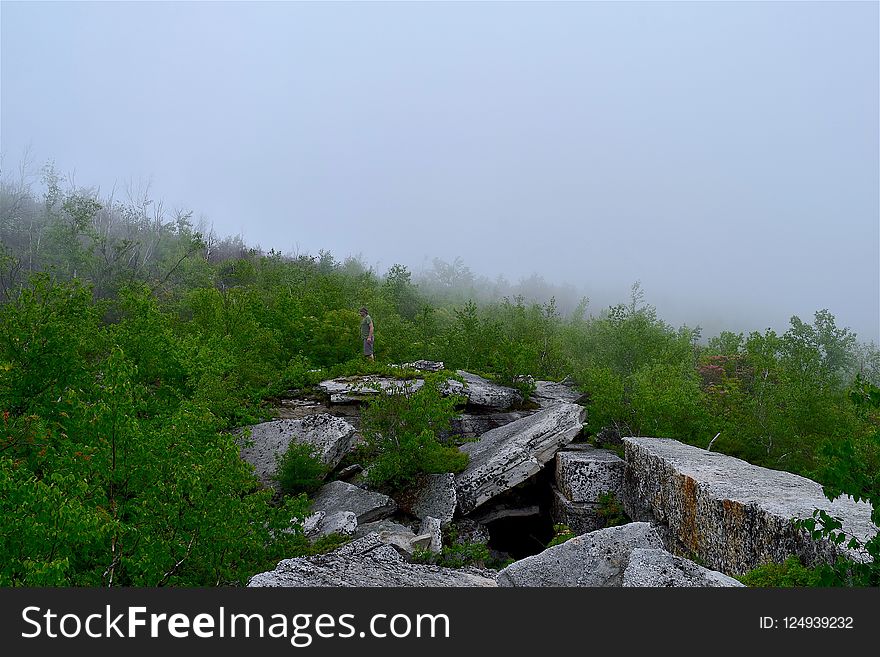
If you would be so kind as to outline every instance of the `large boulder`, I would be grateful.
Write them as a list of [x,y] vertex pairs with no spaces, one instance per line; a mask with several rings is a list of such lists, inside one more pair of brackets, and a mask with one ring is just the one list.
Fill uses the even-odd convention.
[[516,410],[514,411],[487,411],[476,413],[463,413],[452,419],[450,431],[441,437],[446,438],[451,435],[467,439],[477,438],[488,431],[508,424],[533,414],[533,411]]
[[571,442],[581,430],[586,416],[586,409],[575,404],[563,403],[490,431],[480,437],[478,441],[464,444],[459,448],[470,456],[470,462],[466,469],[456,476],[456,482],[459,508],[463,514],[469,513],[487,501],[533,476],[551,459],[561,447]]
[[575,534],[581,534],[594,531],[605,527],[606,521],[599,511],[601,507],[596,503],[578,502],[572,502],[553,485],[551,491],[553,496],[551,506],[551,517],[554,523],[565,525]]
[[382,542],[375,534],[370,534],[329,553],[312,557],[300,557],[281,561],[274,570],[254,575],[248,582],[249,587],[486,587],[495,587],[494,572],[472,568],[452,569],[436,566],[407,563],[395,548]]
[[272,476],[276,473],[277,461],[287,450],[291,443],[312,445],[322,461],[330,470],[336,466],[351,447],[357,435],[355,427],[344,419],[324,413],[298,418],[266,422],[250,427],[250,438],[240,451],[241,458],[254,466],[257,475],[265,485],[273,485]]
[[350,536],[354,534],[357,528],[357,521],[356,516],[353,512],[347,511],[343,511],[330,514],[323,511],[319,511],[306,518],[303,524],[303,530],[305,535],[312,540],[332,534],[339,534],[345,536]]
[[387,519],[360,524],[354,534],[354,538],[362,538],[370,534],[375,534],[379,540],[386,544],[394,546],[401,552],[408,555],[412,555],[416,547],[415,543],[417,536],[410,528],[398,523],[392,521]]
[[457,374],[463,379],[463,383],[455,380],[447,381],[447,393],[466,396],[468,405],[502,410],[506,409],[523,401],[522,395],[516,389],[496,384],[486,379],[462,370],[457,370]]
[[408,489],[395,496],[400,508],[404,511],[422,520],[428,517],[433,517],[439,519],[444,527],[452,521],[457,505],[457,498],[455,480],[455,475],[451,473],[443,474],[429,474],[420,476]]
[[668,528],[670,549],[685,556],[694,555],[709,567],[733,575],[738,575],[770,561],[781,562],[790,555],[796,555],[809,565],[831,561],[839,550],[859,560],[864,556],[823,540],[817,541],[793,525],[792,518],[809,518],[816,508],[842,519],[844,531],[864,541],[877,531],[870,518],[871,508],[869,504],[842,497],[832,503],[825,497],[820,484],[800,476],[753,465],[739,459],[687,445],[674,440],[642,437],[625,437],[625,507],[630,518],[660,522]]
[[547,381],[535,381],[535,389],[531,397],[540,407],[544,408],[561,403],[576,403],[585,395],[566,384]]
[[687,559],[673,555],[665,550],[659,549],[636,548],[630,554],[629,563],[624,572],[622,586],[627,587],[744,587],[742,583],[722,573],[705,568]]
[[343,481],[333,481],[320,488],[316,494],[312,506],[312,513],[324,512],[329,515],[342,511],[350,511],[355,514],[359,525],[389,516],[396,511],[397,505],[391,498],[383,494],[365,490]]
[[602,495],[610,493],[618,498],[622,498],[625,462],[611,450],[588,448],[574,451],[566,450],[558,452],[556,456],[556,484],[558,489],[569,501],[580,502],[597,503]]
[[661,539],[648,523],[631,523],[625,525],[603,529],[572,538],[565,542],[547,549],[540,553],[515,562],[498,572],[497,581],[499,586],[523,587],[536,586],[574,586],[578,587],[619,586],[623,583],[623,575],[629,563],[630,553],[636,548],[662,548]]

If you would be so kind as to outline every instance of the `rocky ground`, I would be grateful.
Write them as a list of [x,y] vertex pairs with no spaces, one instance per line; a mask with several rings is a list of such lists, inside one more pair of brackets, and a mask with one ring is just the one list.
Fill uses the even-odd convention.
[[[765,562],[796,554],[809,564],[832,559],[839,547],[814,539],[791,524],[792,517],[807,518],[819,507],[841,518],[847,531],[864,539],[874,531],[868,504],[844,500],[828,503],[816,482],[666,439],[626,437],[617,453],[584,444],[582,431],[587,417],[578,391],[565,383],[538,381],[531,399],[523,400],[519,392],[466,372],[458,372],[464,382],[453,382],[448,391],[464,396],[468,403],[454,423],[453,433],[472,440],[459,447],[471,457],[464,472],[423,476],[414,486],[392,498],[369,489],[357,466],[337,467],[359,441],[359,405],[364,399],[393,389],[399,382],[389,377],[350,377],[321,382],[317,398],[282,401],[278,419],[251,427],[251,440],[240,453],[268,486],[278,457],[294,442],[313,444],[330,471],[327,482],[316,494],[304,530],[312,539],[335,532],[354,539],[329,554],[283,560],[275,570],[254,575],[248,586],[741,586],[733,577]],[[450,568],[424,563],[426,554],[442,552],[444,538],[459,545],[486,543],[495,562],[516,560],[498,571],[481,568]],[[574,538],[548,548],[556,523],[569,527]],[[420,361],[409,366],[435,372],[443,364]],[[413,390],[422,383],[416,378],[407,384]],[[611,503],[622,510],[610,516]]]

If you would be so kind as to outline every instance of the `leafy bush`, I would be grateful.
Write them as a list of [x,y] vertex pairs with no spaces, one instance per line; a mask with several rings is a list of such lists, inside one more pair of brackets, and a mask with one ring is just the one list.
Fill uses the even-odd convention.
[[806,568],[796,556],[790,556],[783,564],[771,563],[760,566],[737,578],[746,586],[753,587],[781,588],[786,587],[813,587],[828,586],[829,578],[829,570],[827,566],[815,568]]
[[561,544],[574,537],[573,531],[565,524],[553,524],[554,536],[547,545],[548,548]]
[[445,376],[427,375],[420,389],[414,391],[412,385],[405,382],[391,390],[390,394],[379,394],[370,400],[361,417],[361,427],[366,443],[366,452],[369,457],[368,478],[373,485],[396,490],[411,482],[420,473],[460,472],[467,466],[468,456],[453,446],[441,444],[436,436],[448,430],[455,413],[455,406],[459,399],[454,396],[444,396],[440,390],[446,381]]
[[289,495],[297,495],[301,493],[310,494],[320,488],[327,473],[327,468],[317,454],[317,450],[311,445],[292,442],[282,457],[278,459],[278,466],[273,477],[281,486],[283,492]]
[[608,492],[600,495],[598,499],[599,506],[596,512],[603,518],[605,527],[613,527],[629,523],[631,520],[626,514],[623,507],[612,492]]

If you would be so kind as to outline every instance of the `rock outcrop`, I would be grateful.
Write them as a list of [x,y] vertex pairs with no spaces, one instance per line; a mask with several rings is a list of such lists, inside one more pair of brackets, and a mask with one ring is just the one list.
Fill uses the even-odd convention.
[[576,535],[605,527],[605,520],[600,513],[602,496],[610,494],[620,501],[623,492],[624,462],[613,452],[579,444],[580,449],[566,449],[557,453],[556,459],[554,495],[551,514],[555,523],[567,525]]
[[705,568],[689,560],[673,555],[665,550],[658,549],[636,548],[630,554],[629,563],[624,572],[622,586],[627,587],[744,587],[742,583],[722,573]]
[[456,373],[463,379],[464,383],[451,379],[447,384],[447,391],[451,394],[464,395],[467,399],[467,404],[475,406],[503,410],[522,402],[522,396],[516,389],[496,384],[486,379],[459,369]]
[[636,548],[646,548],[663,549],[661,539],[648,523],[631,523],[625,525],[603,529],[575,537],[563,543],[547,549],[540,553],[513,563],[499,572],[497,578],[499,586],[527,587],[532,586],[572,586],[579,587],[622,586],[624,572],[629,564],[630,553]]
[[350,536],[354,534],[357,528],[357,521],[356,516],[353,512],[347,511],[338,512],[329,514],[324,511],[319,511],[306,518],[303,524],[303,531],[306,536],[311,539],[315,539],[333,534],[339,534],[345,536]]
[[351,447],[356,437],[356,428],[344,419],[325,413],[300,418],[271,421],[251,426],[249,443],[240,449],[240,457],[253,465],[258,476],[265,485],[273,485],[272,476],[276,471],[277,461],[287,450],[291,443],[306,444],[313,446],[322,461],[330,470],[336,466]]
[[[668,528],[670,550],[685,555],[695,555],[709,567],[736,576],[770,561],[781,562],[789,555],[796,555],[810,565],[831,560],[838,548],[825,541],[815,541],[804,531],[793,527],[792,518],[809,518],[816,508],[841,518],[845,531],[864,540],[877,531],[870,519],[870,504],[845,498],[830,502],[825,497],[820,484],[800,476],[753,465],[736,458],[708,451],[668,439],[628,437],[623,439],[626,451],[625,485],[626,493],[624,500],[627,513],[632,519],[656,521]],[[855,558],[863,558],[859,554],[849,553]]]
[[494,572],[471,568],[452,569],[436,566],[407,563],[395,548],[382,542],[374,533],[326,554],[312,557],[300,557],[281,561],[274,570],[254,575],[248,582],[249,587],[469,587],[496,587]]
[[389,497],[380,493],[368,491],[348,483],[340,481],[333,481],[320,488],[316,494],[312,506],[312,512],[317,513],[322,511],[329,515],[342,511],[350,511],[354,513],[359,525],[390,516],[397,508],[396,503]]
[[561,403],[575,403],[582,398],[584,394],[565,384],[548,381],[537,381],[535,384],[535,389],[531,397],[540,407],[545,408]]
[[391,394],[396,391],[415,392],[423,386],[424,382],[420,379],[411,379],[407,380],[375,376],[354,376],[322,381],[318,386],[321,391],[328,395],[332,404],[344,404],[363,401],[381,393],[386,394]]
[[417,479],[415,483],[402,493],[396,496],[398,504],[402,510],[422,520],[428,517],[433,517],[439,519],[442,525],[446,526],[452,521],[457,505],[457,498],[455,482],[455,475],[451,473],[423,475]]
[[562,403],[485,433],[478,441],[464,445],[459,448],[470,456],[470,462],[466,469],[456,476],[456,482],[459,508],[463,514],[469,513],[488,500],[533,476],[551,459],[561,447],[571,442],[581,430],[586,416],[585,409],[575,404]]

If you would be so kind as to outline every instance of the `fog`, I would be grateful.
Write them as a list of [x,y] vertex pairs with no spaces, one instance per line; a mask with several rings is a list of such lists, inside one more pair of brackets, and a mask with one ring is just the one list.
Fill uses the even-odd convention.
[[590,312],[627,299],[636,280],[665,321],[716,330],[784,330],[792,314],[807,320],[825,307],[863,340],[880,340],[880,167],[878,3],[2,3],[1,125],[4,177],[28,155],[32,174],[49,159],[77,185],[98,187],[103,195],[139,186],[172,207],[191,208],[220,234],[237,234],[262,249],[358,256],[381,272],[397,262],[424,273],[436,258],[463,261],[476,275],[513,281],[533,275],[591,298]]

